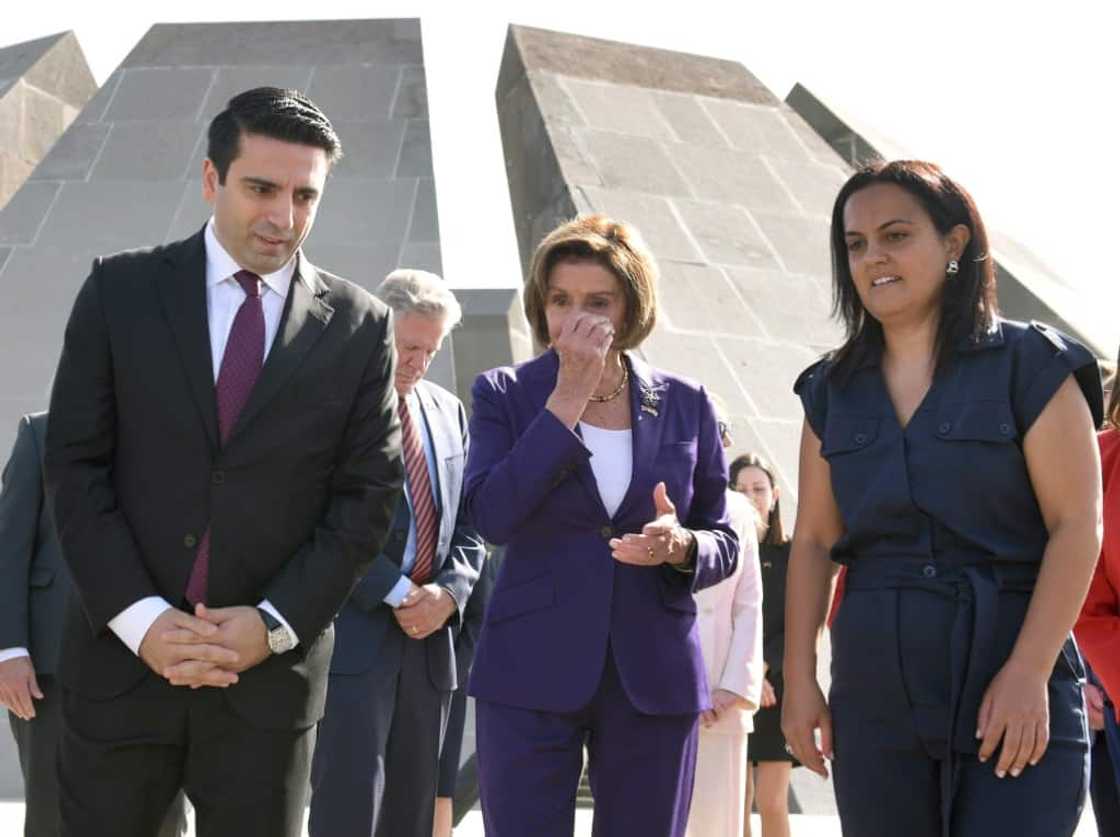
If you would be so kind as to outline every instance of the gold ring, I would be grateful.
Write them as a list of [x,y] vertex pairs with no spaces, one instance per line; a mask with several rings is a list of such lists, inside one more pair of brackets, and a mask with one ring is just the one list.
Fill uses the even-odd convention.
[[416,626],[412,626],[410,629],[411,634],[415,634],[418,632],[418,628]]
[[650,562],[651,561],[653,561],[655,556],[654,555],[654,551],[653,547],[647,547],[648,554]]

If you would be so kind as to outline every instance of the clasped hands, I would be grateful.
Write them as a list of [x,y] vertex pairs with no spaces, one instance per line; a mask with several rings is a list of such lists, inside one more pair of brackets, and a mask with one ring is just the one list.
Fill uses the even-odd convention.
[[166,609],[150,626],[139,648],[139,656],[156,673],[174,685],[195,688],[206,686],[225,688],[238,682],[238,674],[262,662],[269,654],[267,631],[257,608],[248,606],[212,608],[197,604],[193,615],[175,608]]
[[443,627],[457,608],[457,603],[447,590],[436,584],[427,584],[420,586],[413,584],[400,605],[393,610],[394,617],[403,632],[411,639],[422,640]]
[[619,538],[613,538],[609,541],[614,559],[622,563],[643,566],[652,566],[664,563],[679,565],[687,562],[694,535],[680,524],[676,514],[675,506],[668,497],[665,482],[659,482],[654,488],[653,497],[657,517],[643,527],[641,534],[628,533]]

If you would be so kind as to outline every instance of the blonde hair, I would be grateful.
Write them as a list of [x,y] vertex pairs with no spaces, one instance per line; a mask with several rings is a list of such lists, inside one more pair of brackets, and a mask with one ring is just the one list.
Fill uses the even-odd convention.
[[587,261],[596,263],[612,273],[620,283],[626,303],[625,321],[614,342],[616,348],[625,350],[637,347],[652,331],[656,322],[657,308],[656,288],[658,275],[656,262],[634,227],[601,214],[577,216],[553,230],[539,244],[532,259],[524,299],[525,314],[537,341],[546,347],[551,342],[545,313],[550,275],[556,264],[566,261]]

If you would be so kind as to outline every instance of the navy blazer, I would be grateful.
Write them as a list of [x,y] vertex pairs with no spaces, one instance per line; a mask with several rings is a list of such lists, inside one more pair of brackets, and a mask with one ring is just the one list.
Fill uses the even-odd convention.
[[28,647],[36,673],[53,674],[57,666],[65,609],[71,583],[43,491],[42,454],[48,414],[41,412],[23,417],[20,421],[14,446],[3,475],[3,487],[0,493],[0,648]]
[[[457,688],[455,645],[463,613],[485,558],[485,545],[461,512],[463,475],[468,447],[468,426],[464,407],[456,396],[435,384],[422,380],[415,386],[421,413],[430,435],[436,468],[435,490],[440,521],[436,552],[437,571],[431,581],[448,590],[458,605],[447,626],[426,638],[429,674],[434,687],[443,691]],[[357,674],[375,670],[392,674],[399,669],[405,635],[401,630],[384,598],[401,577],[401,562],[410,526],[411,514],[403,492],[399,499],[387,543],[354,590],[335,621],[336,634],[331,674]]]
[[[506,547],[476,652],[469,690],[477,699],[553,712],[572,712],[588,704],[599,684],[609,644],[629,699],[640,711],[650,714],[696,713],[711,706],[697,631],[694,591],[716,584],[735,570],[739,546],[724,510],[727,468],[712,407],[702,387],[651,367],[629,354],[633,473],[628,491],[613,518],[603,506],[583,441],[544,407],[556,383],[558,356],[551,350],[525,364],[485,372],[475,383],[465,494],[472,521],[486,540]],[[696,532],[696,571],[686,574],[668,566],[643,567],[621,564],[612,558],[609,539],[637,531],[655,518],[653,490],[663,480],[683,524]]]

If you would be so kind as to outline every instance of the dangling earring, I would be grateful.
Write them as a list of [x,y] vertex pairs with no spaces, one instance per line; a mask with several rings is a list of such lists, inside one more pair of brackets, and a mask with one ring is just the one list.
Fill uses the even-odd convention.
[[955,259],[951,259],[948,263],[946,269],[946,274],[949,276],[953,276],[959,274],[959,262]]

